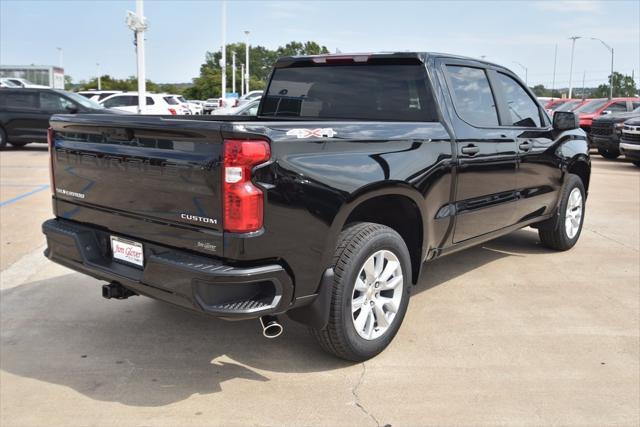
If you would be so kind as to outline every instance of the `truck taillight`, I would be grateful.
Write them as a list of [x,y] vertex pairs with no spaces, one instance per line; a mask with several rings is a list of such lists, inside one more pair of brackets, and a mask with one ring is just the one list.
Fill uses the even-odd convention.
[[175,115],[177,114],[175,109],[171,108],[168,109],[168,110],[171,115]]
[[251,171],[253,167],[269,160],[270,156],[270,148],[267,142],[262,140],[225,140],[224,144],[223,193],[224,230],[229,232],[242,233],[256,231],[263,227],[263,210],[264,198],[263,191],[251,182]]
[[55,148],[54,146],[55,132],[51,126],[47,130],[47,137],[49,157],[49,175],[51,195],[55,195],[55,191],[54,168],[54,162]]

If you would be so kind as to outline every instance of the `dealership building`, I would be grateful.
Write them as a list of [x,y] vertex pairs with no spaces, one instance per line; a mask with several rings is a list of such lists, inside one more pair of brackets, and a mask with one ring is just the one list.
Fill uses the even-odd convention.
[[57,89],[64,89],[65,85],[64,76],[64,69],[60,67],[43,65],[30,65],[26,66],[16,65],[0,65],[0,77],[13,77],[25,79],[35,84],[48,86]]

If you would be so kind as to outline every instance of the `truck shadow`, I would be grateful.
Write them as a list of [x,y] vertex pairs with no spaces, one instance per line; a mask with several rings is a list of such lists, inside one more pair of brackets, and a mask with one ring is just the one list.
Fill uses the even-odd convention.
[[[177,402],[196,394],[204,395],[223,391],[227,380],[242,379],[263,383],[280,373],[325,372],[352,366],[322,352],[307,332],[305,327],[283,318],[285,332],[277,341],[262,338],[257,321],[228,322],[190,313],[163,303],[140,297],[115,302],[102,300],[98,282],[85,276],[74,273],[25,284],[1,292],[0,368],[14,375],[68,387],[94,400],[116,402],[132,406],[157,407]],[[504,257],[547,252],[538,245],[535,233],[523,230],[476,248],[433,262],[416,291],[421,292],[442,284],[473,269]]]

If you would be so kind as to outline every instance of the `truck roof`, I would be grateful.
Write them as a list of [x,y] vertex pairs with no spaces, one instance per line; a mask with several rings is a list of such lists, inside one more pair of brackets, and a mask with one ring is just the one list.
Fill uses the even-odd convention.
[[286,67],[298,62],[313,62],[317,63],[336,62],[336,63],[348,61],[359,62],[366,62],[372,59],[377,60],[411,60],[424,63],[431,57],[446,58],[469,61],[480,63],[506,69],[504,66],[481,59],[452,54],[433,52],[364,52],[360,53],[344,53],[298,56],[288,56],[279,58],[273,67],[277,68]]

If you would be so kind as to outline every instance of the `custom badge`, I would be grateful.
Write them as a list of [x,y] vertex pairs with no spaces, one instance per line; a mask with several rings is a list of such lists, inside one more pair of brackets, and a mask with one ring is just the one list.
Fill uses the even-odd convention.
[[309,129],[300,128],[287,131],[286,136],[296,136],[297,139],[315,137],[319,138],[326,137],[330,138],[334,137],[337,133],[331,128],[323,128]]

